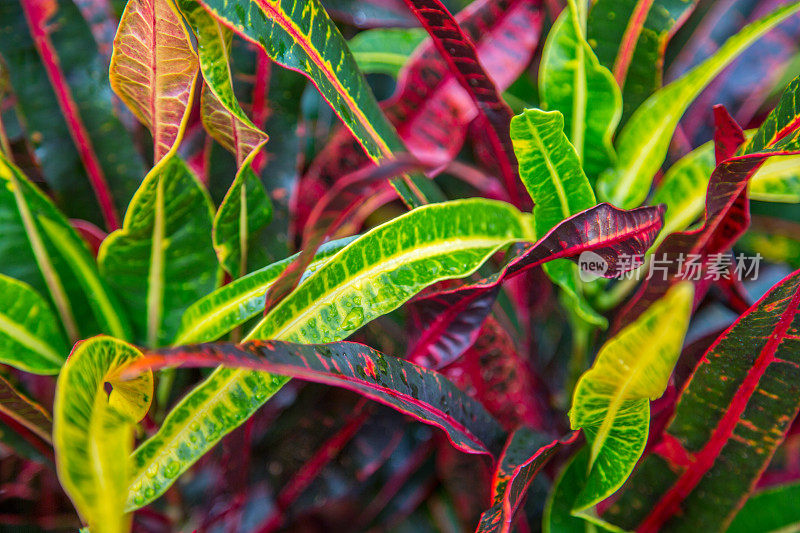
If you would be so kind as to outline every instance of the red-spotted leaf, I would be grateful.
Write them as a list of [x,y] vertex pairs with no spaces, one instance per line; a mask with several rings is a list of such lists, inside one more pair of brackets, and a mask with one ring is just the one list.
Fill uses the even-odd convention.
[[700,279],[695,294],[695,303],[701,301],[710,284],[706,275],[708,266],[716,256],[729,250],[749,226],[750,217],[747,185],[766,159],[772,156],[800,154],[800,104],[797,99],[800,89],[800,78],[796,78],[785,91],[779,103],[753,137],[740,150],[742,154],[727,159],[716,167],[710,179],[706,195],[704,225],[698,229],[673,234],[666,238],[656,251],[655,256],[667,269],[666,274],[655,276],[647,280],[616,320],[619,325],[629,321],[666,293],[670,286],[690,273],[679,258],[694,256],[700,269],[699,275],[692,272],[692,276]]
[[[603,203],[577,214],[559,223],[537,242],[518,247],[513,256],[499,272],[478,282],[443,291],[418,299],[415,303],[417,307],[426,305],[429,299],[433,308],[442,310],[441,314],[426,313],[420,317],[428,317],[429,322],[418,326],[425,334],[415,345],[412,352],[413,360],[425,364],[434,364],[438,367],[444,366],[456,359],[471,345],[500,285],[503,281],[531,268],[561,258],[576,260],[583,252],[590,251],[598,255],[608,265],[604,274],[609,278],[619,274],[623,265],[618,262],[618,257],[643,254],[654,241],[662,226],[664,207],[646,207],[625,211]],[[464,311],[469,311],[469,315],[461,316]]]
[[440,374],[417,366],[400,359],[384,355],[364,345],[348,342],[341,342],[325,345],[310,345],[273,341],[250,341],[238,345],[226,343],[208,343],[155,351],[126,371],[126,375],[132,376],[147,368],[184,367],[209,367],[224,366],[266,371],[310,381],[346,388],[405,413],[423,422],[442,428],[454,446],[468,453],[497,454],[503,437],[503,430],[481,405],[467,396]]
[[604,515],[604,519],[625,529],[652,533],[661,529],[673,531],[715,531],[724,529],[754,486],[800,409],[800,271],[796,271],[775,286],[717,339],[699,362],[679,398],[672,419],[661,436],[660,443],[644,461],[629,481],[620,498]]
[[562,439],[553,440],[526,428],[520,428],[509,437],[497,466],[492,484],[492,506],[482,514],[475,533],[505,533],[510,532],[516,510],[523,501],[531,482],[552,456],[563,446],[575,443],[580,433],[575,432]]
[[486,128],[485,132],[504,181],[507,190],[515,200],[520,201],[525,197],[520,188],[516,160],[511,142],[509,128],[512,112],[499,93],[497,87],[482,66],[474,44],[440,0],[404,0],[429,34],[433,43],[462,87],[472,100],[478,113],[477,118]]

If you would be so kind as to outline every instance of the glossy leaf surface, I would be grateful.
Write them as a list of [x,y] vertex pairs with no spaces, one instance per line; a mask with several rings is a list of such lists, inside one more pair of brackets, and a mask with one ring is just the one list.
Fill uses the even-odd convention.
[[207,193],[179,157],[169,156],[153,169],[145,179],[133,199],[124,220],[123,228],[109,235],[103,243],[98,255],[98,261],[104,276],[114,288],[131,316],[137,341],[148,346],[160,346],[169,342],[177,331],[182,313],[194,301],[212,291],[219,284],[219,268],[211,240],[213,207]]
[[765,33],[800,9],[799,4],[790,4],[778,9],[769,15],[747,26],[735,36],[731,38],[715,54],[683,76],[654,93],[634,114],[617,139],[618,163],[614,169],[603,174],[598,183],[598,193],[601,199],[618,206],[629,208],[640,204],[647,196],[654,176],[665,159],[670,140],[679,120],[690,103],[709,82],[744,49]]
[[[130,518],[123,514],[126,482],[130,471],[127,457],[133,445],[133,426],[147,413],[152,397],[154,376],[147,370],[131,381],[119,381],[119,370],[142,354],[131,345],[109,337],[98,336],[80,343],[74,348],[58,379],[54,409],[54,440],[58,473],[62,485],[93,532],[124,532],[130,528]],[[113,389],[109,395],[104,388],[107,382]]]
[[590,445],[589,472],[586,483],[573,505],[573,510],[580,511],[598,503],[618,489],[630,474],[643,451],[647,440],[650,417],[649,401],[657,399],[663,394],[682,347],[692,310],[693,290],[690,282],[674,286],[665,296],[650,307],[637,319],[603,345],[591,369],[582,375],[576,386],[570,413],[570,422],[573,429],[582,428]]
[[0,274],[0,361],[26,371],[41,374],[57,374],[68,354],[68,349],[59,323],[48,302],[43,298],[30,286],[22,282]]
[[[648,455],[632,477],[621,497],[603,517],[627,530],[634,527],[642,531],[654,531],[662,527],[678,531],[695,531],[702,528],[717,529],[729,523],[766,465],[800,407],[797,385],[800,381],[800,366],[797,333],[800,321],[800,273],[795,272],[774,287],[720,336],[699,362],[679,398],[672,418],[662,435],[655,453]],[[648,501],[640,508],[636,506],[642,501]]]
[[134,114],[151,132],[154,144],[154,159],[157,164],[180,140],[188,117],[187,108],[191,103],[198,70],[198,60],[182,20],[171,0],[131,0],[125,6],[114,42],[114,52],[111,59],[110,78],[112,88]]

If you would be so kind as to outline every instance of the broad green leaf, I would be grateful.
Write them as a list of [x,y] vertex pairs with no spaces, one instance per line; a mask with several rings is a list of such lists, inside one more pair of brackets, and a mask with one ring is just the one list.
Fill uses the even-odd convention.
[[[581,167],[579,158],[563,131],[564,119],[559,111],[546,112],[535,109],[528,109],[514,117],[511,123],[511,136],[522,180],[535,204],[533,212],[536,235],[541,237],[562,220],[596,205],[596,200],[591,185]],[[575,264],[567,260],[557,260],[543,267],[553,281],[561,287],[575,304],[577,313],[587,322],[602,326],[606,325],[605,319],[594,311],[583,297]]]
[[[288,258],[262,268],[223,286],[192,304],[183,315],[178,333],[172,344],[177,345],[213,341],[264,312],[266,292],[284,271],[300,254],[296,254]],[[355,238],[345,238],[321,245],[305,274],[306,276],[320,267],[329,258],[351,242]]]
[[797,503],[800,499],[800,483],[796,482],[789,484],[766,488],[757,492],[750,497],[738,513],[726,533],[746,533],[756,531],[772,533],[787,533],[800,530],[800,507]]
[[564,117],[564,129],[590,179],[594,179],[614,162],[616,157],[612,144],[612,138],[620,118],[622,102],[620,91],[610,71],[599,63],[592,49],[586,41],[576,16],[574,2],[570,2],[570,8],[563,11],[550,30],[542,55],[539,71],[539,92],[543,108],[560,111]]
[[749,193],[752,200],[787,203],[800,203],[800,157],[796,156],[776,156],[768,159],[756,172],[749,182]]
[[115,39],[110,69],[110,82],[112,88],[134,114],[151,132],[154,144],[154,159],[157,163],[172,150],[177,148],[187,122],[198,71],[198,60],[183,22],[172,0],[129,0],[122,14]]
[[199,64],[205,82],[201,95],[201,117],[204,125],[209,134],[236,157],[237,166],[241,167],[250,154],[266,142],[269,137],[253,124],[242,109],[234,93],[230,61],[230,48],[233,32],[208,14],[197,0],[177,0],[177,5],[189,24],[197,39]]
[[[141,356],[141,352],[125,342],[108,337],[100,336],[78,343],[60,373],[56,387],[53,436],[59,480],[81,516],[88,524],[92,533],[107,533],[125,532],[130,529],[130,517],[124,515],[125,489],[130,472],[130,461],[126,459],[132,448],[134,424],[144,417],[150,405],[153,389],[153,374],[148,371],[129,381],[119,380],[118,373],[126,364]],[[104,388],[108,382],[112,390],[109,395]]]
[[689,281],[674,285],[667,294],[648,308],[642,315],[602,346],[593,365],[578,381],[569,415],[572,429],[582,428],[590,447],[587,481],[573,505],[573,511],[581,511],[601,501],[617,490],[628,477],[643,451],[647,440],[650,414],[649,401],[662,396],[680,352],[692,310],[693,288]]
[[213,243],[221,265],[234,279],[242,276],[251,271],[253,266],[267,255],[258,250],[258,238],[272,218],[272,205],[262,182],[251,167],[251,161],[256,152],[252,150],[237,173],[216,214],[213,224]]
[[98,253],[98,260],[103,274],[116,291],[132,319],[136,342],[152,347],[164,345],[172,339],[179,327],[181,315],[190,304],[215,289],[219,284],[220,272],[212,241],[212,228],[213,206],[206,191],[179,157],[170,155],[152,169],[135,195],[125,216],[123,228],[112,233],[105,239]]
[[648,195],[653,178],[665,159],[670,141],[680,119],[687,108],[696,97],[714,78],[723,69],[745,49],[773,27],[800,10],[800,3],[795,2],[780,8],[763,18],[748,25],[730,39],[713,55],[681,77],[657,91],[636,110],[619,136],[617,143],[618,160],[616,166],[602,174],[598,182],[598,194],[601,199],[623,208],[630,208],[640,205]]
[[[318,0],[308,0],[301,2],[285,0],[200,0],[214,17],[248,40],[260,45],[271,59],[284,66],[301,72],[310,78],[371,159],[376,162],[404,149],[399,137],[384,115],[351,54],[343,37]],[[404,201],[413,207],[425,202],[425,195],[431,192],[431,182],[423,178],[397,178],[392,181]]]
[[116,299],[99,275],[93,258],[86,245],[55,206],[12,164],[0,153],[0,258],[0,273],[24,282],[50,301],[70,341],[103,332],[122,338],[130,338],[130,326]]
[[57,374],[63,364],[69,352],[58,321],[49,304],[28,284],[0,274],[0,362],[37,374]]
[[[369,231],[336,253],[268,313],[246,339],[270,339],[306,343],[333,342],[344,339],[368,321],[397,308],[422,289],[438,281],[466,276],[474,272],[498,249],[514,242],[533,239],[530,216],[505,203],[480,199],[471,199],[429,205],[413,210]],[[219,368],[188,394],[168,415],[158,433],[139,447],[133,455],[137,470],[129,492],[128,509],[139,508],[162,494],[174,480],[223,436],[242,423],[289,379],[260,372]]]
[[427,32],[420,28],[377,28],[360,32],[354,37],[348,41],[348,45],[361,71],[365,73],[382,73],[397,78],[400,69],[404,66],[415,49],[427,36]]
[[545,504],[542,527],[543,533],[595,533],[599,531],[606,531],[607,529],[590,520],[586,513],[580,513],[576,516],[572,512],[573,505],[587,479],[589,448],[585,446],[568,460],[554,481]]

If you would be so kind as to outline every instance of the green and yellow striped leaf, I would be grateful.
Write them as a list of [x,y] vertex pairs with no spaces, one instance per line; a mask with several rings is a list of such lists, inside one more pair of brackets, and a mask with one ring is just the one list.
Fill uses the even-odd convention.
[[[183,314],[178,332],[172,344],[177,345],[214,341],[251,319],[264,312],[266,292],[292,262],[298,258],[299,253],[288,258],[262,268],[221,287],[192,304]],[[326,243],[319,248],[305,274],[309,275],[355,238],[351,237]]]
[[[536,109],[529,109],[514,117],[511,123],[511,138],[519,165],[520,176],[535,205],[533,211],[536,236],[543,236],[558,223],[567,218],[592,207],[597,203],[590,183],[583,171],[578,156],[563,131],[564,119],[559,111],[546,112]],[[607,321],[595,312],[583,297],[578,276],[577,265],[568,260],[557,260],[543,266],[550,278],[564,290],[568,298],[575,304],[578,315],[587,322],[605,327]]]
[[745,49],[771,29],[800,10],[800,3],[790,3],[742,29],[739,33],[732,37],[713,55],[684,75],[656,92],[635,111],[619,136],[617,142],[618,161],[615,167],[602,174],[598,182],[598,194],[602,200],[622,208],[630,208],[640,205],[648,195],[653,178],[664,161],[671,138],[683,113],[700,92],[713,80],[715,76]]
[[198,60],[183,22],[172,0],[129,0],[121,17],[114,43],[110,69],[110,86],[135,115],[151,132],[154,144],[154,159],[157,163],[179,144],[187,120],[198,72]]
[[40,374],[57,374],[68,354],[68,349],[58,321],[48,302],[27,284],[0,274],[0,362],[10,365],[25,371]]
[[152,347],[162,346],[171,341],[178,329],[183,312],[195,301],[215,289],[220,281],[220,271],[212,242],[213,206],[207,192],[181,159],[170,154],[151,170],[132,200],[125,217],[122,229],[115,231],[106,238],[99,251],[98,258],[102,273],[115,290],[132,319],[136,342]]
[[[285,340],[302,344],[341,341],[367,322],[395,309],[421,290],[438,281],[466,276],[474,272],[497,250],[513,242],[533,240],[531,216],[518,212],[511,204],[481,199],[472,199],[429,205],[411,211],[371,230],[337,252],[268,313],[248,336],[248,340]],[[289,379],[255,371],[219,368],[185,397],[168,415],[158,433],[138,448],[134,454],[136,469],[129,493],[128,508],[135,509],[153,500],[165,491],[176,477],[213,446],[223,436],[242,423]]]
[[348,45],[361,71],[367,74],[372,73],[381,73],[397,78],[400,70],[406,63],[413,52],[427,37],[427,32],[420,28],[376,28],[360,32],[354,37],[348,41]]
[[539,73],[539,91],[543,108],[560,111],[564,118],[564,129],[590,179],[594,179],[614,162],[616,157],[611,140],[621,116],[622,100],[619,88],[610,71],[600,64],[592,49],[587,42],[577,16],[575,2],[569,2],[569,9],[564,10],[551,29],[544,47]]
[[100,276],[93,258],[85,243],[77,234],[66,219],[45,195],[24,176],[20,170],[0,154],[0,247],[0,273],[25,283],[51,303],[70,343],[84,337],[103,332],[122,338],[130,338],[130,326],[115,297]]
[[[243,37],[261,46],[272,60],[286,67],[301,72],[311,79],[322,95],[361,145],[368,156],[375,162],[404,150],[403,145],[394,129],[385,117],[340,32],[318,0],[307,0],[300,2],[289,0],[199,0],[214,17]],[[431,182],[423,178],[395,178],[392,182],[407,205],[416,206],[426,202],[426,192],[431,190]]]
[[594,364],[578,381],[569,415],[572,429],[582,428],[590,447],[587,479],[572,507],[575,512],[583,511],[601,501],[617,490],[628,477],[643,451],[647,440],[650,414],[649,401],[659,398],[666,388],[670,375],[680,353],[692,310],[693,288],[690,281],[674,285],[666,295],[651,306],[635,321],[623,329],[600,349]]
[[250,163],[257,151],[252,151],[240,167],[234,180],[220,205],[213,222],[213,244],[222,267],[235,279],[253,270],[266,255],[257,245],[259,237],[272,218],[273,208],[263,184],[252,168]]
[[[100,336],[79,343],[74,349],[58,378],[54,408],[53,438],[56,452],[56,463],[59,480],[81,516],[93,533],[122,533],[130,530],[130,517],[124,514],[125,490],[130,471],[130,461],[126,459],[133,446],[133,425],[144,417],[150,405],[153,389],[153,374],[148,371],[129,381],[120,380],[117,373],[127,364],[142,355],[138,350],[125,342],[108,337]],[[106,382],[113,388],[110,394],[105,391]]]

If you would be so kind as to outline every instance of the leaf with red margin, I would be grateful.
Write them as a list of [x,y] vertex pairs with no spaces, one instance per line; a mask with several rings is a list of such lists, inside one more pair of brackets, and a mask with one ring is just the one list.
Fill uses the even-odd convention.
[[698,0],[598,0],[592,7],[588,20],[588,40],[592,45],[601,63],[612,71],[623,93],[623,115],[625,119],[649,96],[662,85],[664,57],[668,40],[680,27],[696,6]]
[[429,34],[433,43],[462,87],[470,97],[477,111],[477,120],[486,127],[485,131],[508,192],[518,207],[525,197],[520,186],[516,159],[511,142],[509,127],[512,111],[502,98],[495,84],[481,65],[476,47],[447,9],[439,0],[404,0]]
[[393,357],[383,355],[368,346],[350,342],[341,342],[324,345],[310,345],[273,341],[250,341],[238,345],[227,343],[205,343],[149,352],[142,363],[137,363],[125,371],[125,376],[134,376],[146,368],[185,367],[212,367],[223,366],[266,371],[310,381],[346,388],[405,413],[425,423],[439,427],[445,431],[454,446],[467,453],[496,454],[499,450],[503,436],[503,430],[481,405],[467,396],[440,374]]
[[660,443],[644,461],[628,482],[619,500],[611,506],[603,518],[626,529],[636,528],[642,532],[652,532],[662,528],[678,531],[721,530],[731,521],[762,473],[800,408],[800,271],[796,271],[776,285],[720,336],[702,358],[678,399],[673,417],[663,434]]
[[604,203],[575,215],[561,222],[535,243],[517,247],[513,256],[499,272],[478,282],[428,295],[415,301],[417,307],[425,305],[430,300],[435,308],[446,310],[440,315],[424,314],[431,322],[417,326],[427,334],[413,347],[412,357],[414,361],[426,364],[433,362],[441,368],[459,357],[472,343],[502,282],[534,267],[556,259],[567,258],[577,262],[580,253],[591,251],[601,256],[608,266],[606,276],[613,277],[620,274],[623,265],[618,262],[619,255],[633,256],[643,254],[654,241],[663,224],[664,206],[644,207],[626,211]]
[[20,392],[8,381],[0,375],[0,412],[9,417],[26,428],[47,443],[52,445],[52,416],[41,406],[28,398]]
[[[395,94],[381,106],[409,151],[422,161],[435,165],[444,165],[451,161],[462,147],[469,123],[477,116],[477,110],[468,94],[464,91],[431,42],[426,40],[415,52],[400,74]],[[539,0],[478,0],[456,15],[455,19],[475,45],[479,59],[485,71],[499,89],[504,90],[521,74],[535,51],[543,18]],[[298,184],[294,194],[295,232],[299,232],[318,198],[338,179],[360,168],[368,162],[347,131],[341,128],[317,157],[306,174]]]
[[442,370],[443,374],[450,379],[460,388],[478,400],[508,430],[522,426],[539,429],[544,427],[547,410],[547,405],[541,393],[542,385],[535,376],[529,362],[523,358],[517,349],[511,336],[493,317],[488,317],[481,328],[475,328],[478,333],[476,342],[456,361]]
[[476,533],[506,533],[510,531],[516,510],[523,501],[530,485],[534,478],[551,457],[563,447],[574,443],[579,436],[580,432],[574,432],[561,439],[552,440],[527,428],[523,427],[514,432],[509,438],[498,463],[492,484],[493,505],[482,514]]
[[115,37],[109,75],[111,87],[134,114],[151,132],[154,145],[154,162],[158,162],[179,143],[186,125],[199,69],[199,61],[192,47],[189,35],[182,19],[171,0],[130,0],[126,5]]
[[713,107],[714,123],[714,136],[715,160],[717,165],[734,156],[737,150],[745,141],[745,137],[742,129],[731,116],[727,110],[723,105],[717,105]]
[[[750,223],[749,201],[747,187],[749,181],[766,159],[772,156],[800,154],[800,102],[795,98],[800,92],[800,76],[787,87],[779,103],[756,133],[741,149],[742,154],[728,159],[718,165],[710,179],[706,195],[705,222],[699,229],[672,234],[664,240],[655,253],[655,258],[668,268],[665,275],[654,276],[647,280],[617,317],[615,328],[630,321],[666,293],[670,286],[681,279],[683,263],[679,258],[687,258],[691,255],[699,256],[701,268],[700,278],[706,278],[705,272],[714,255],[723,253],[730,249],[746,230]],[[709,279],[700,279],[695,291],[695,305],[701,301],[710,286]],[[723,122],[727,120],[724,116],[719,116]],[[723,126],[728,131],[731,126]]]

